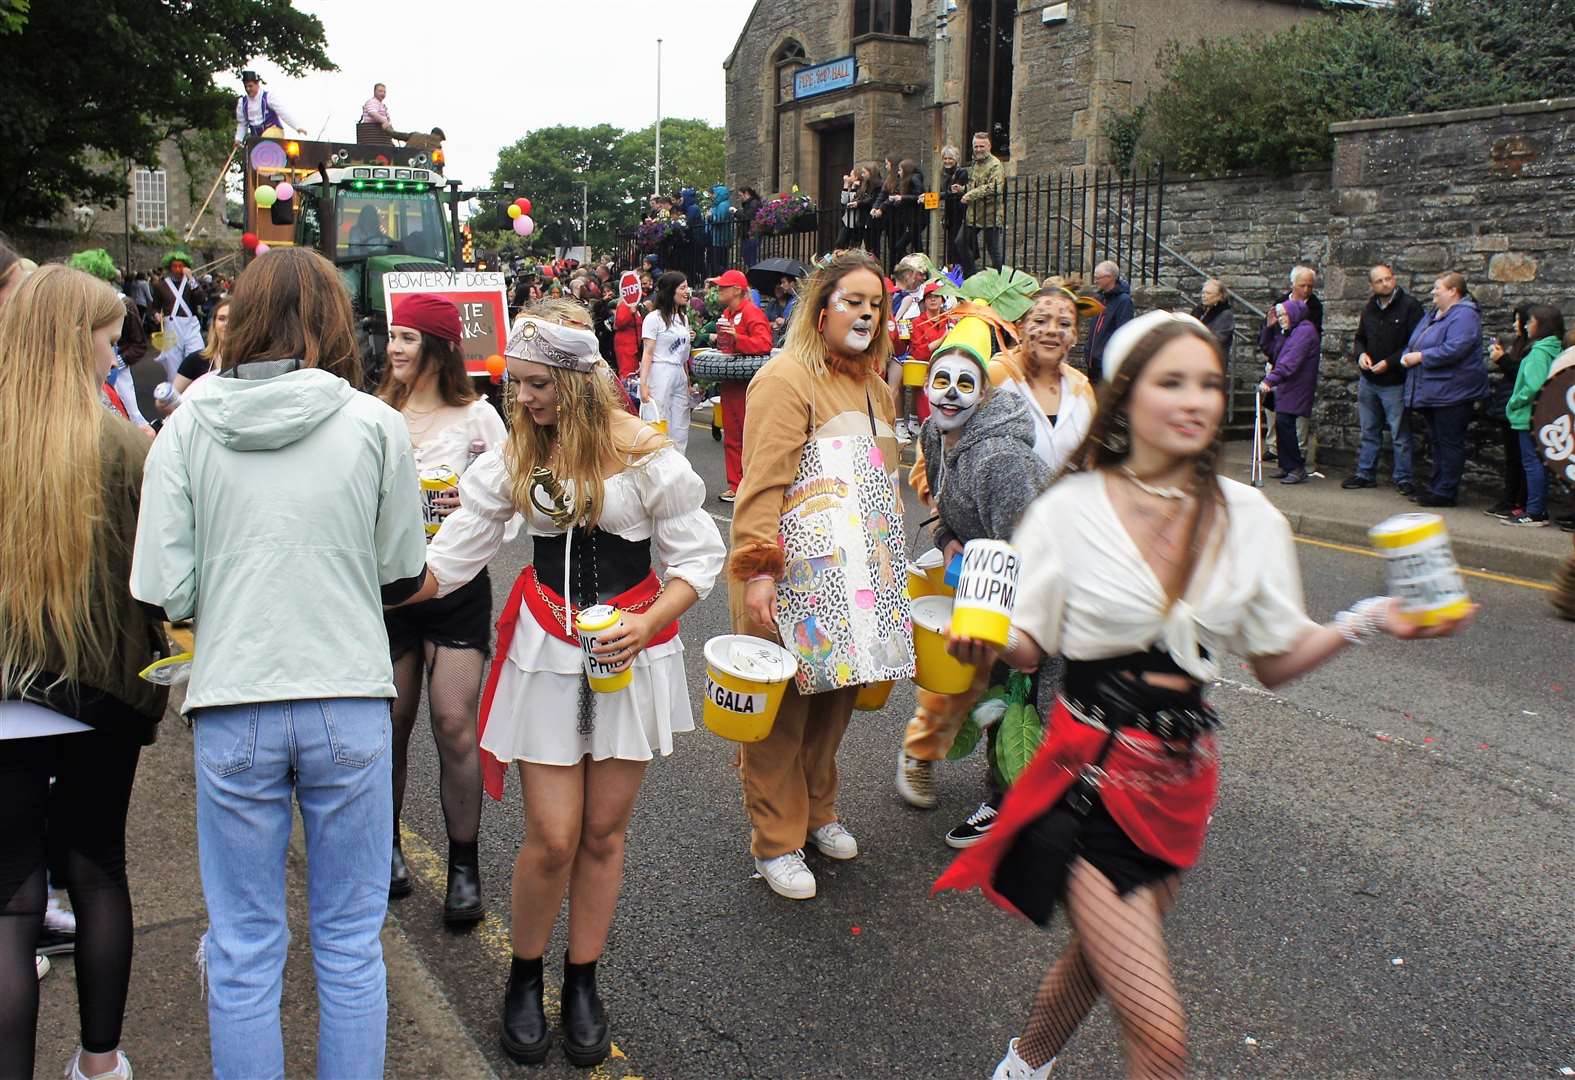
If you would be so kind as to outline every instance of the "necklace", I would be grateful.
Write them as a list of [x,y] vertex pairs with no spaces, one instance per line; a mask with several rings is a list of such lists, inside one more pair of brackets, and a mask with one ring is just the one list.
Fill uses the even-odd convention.
[[1175,486],[1158,486],[1149,484],[1143,480],[1128,466],[1123,463],[1121,470],[1134,486],[1144,493],[1169,500],[1183,500],[1189,497],[1185,490]]

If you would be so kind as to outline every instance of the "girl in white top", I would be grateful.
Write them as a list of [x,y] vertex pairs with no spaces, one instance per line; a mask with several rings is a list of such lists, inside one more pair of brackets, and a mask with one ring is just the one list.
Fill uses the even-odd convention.
[[[1073,460],[1080,471],[1058,482],[1030,508],[1013,540],[1024,558],[1012,636],[1003,658],[1028,671],[1048,652],[1066,657],[1066,677],[1038,756],[1010,791],[988,836],[953,862],[936,888],[980,886],[993,901],[1046,923],[1056,902],[1065,902],[1073,938],[1042,984],[1022,1036],[1012,1041],[994,1077],[1039,1080],[1101,994],[1118,1016],[1130,1077],[1181,1077],[1186,1065],[1185,1023],[1165,948],[1161,919],[1174,900],[1181,870],[1196,862],[1216,791],[1215,716],[1201,695],[1228,650],[1246,656],[1263,684],[1275,687],[1321,665],[1349,644],[1383,633],[1406,639],[1454,633],[1470,619],[1424,630],[1405,620],[1393,600],[1370,597],[1321,627],[1305,614],[1290,526],[1257,490],[1216,475],[1227,382],[1215,338],[1192,317],[1155,312],[1134,320],[1115,334],[1104,356],[1105,391],[1088,440]],[[967,662],[990,662],[996,652],[978,641],[954,640],[952,650]]]
[[668,422],[668,435],[680,456],[686,453],[690,421],[690,406],[688,369],[692,334],[688,319],[691,290],[684,273],[669,270],[658,279],[654,296],[654,309],[645,317],[641,333],[643,344],[639,375],[641,403],[654,403],[662,419]]
[[[397,696],[391,711],[393,736],[392,785],[394,823],[389,896],[408,896],[412,887],[401,848],[399,822],[406,786],[409,744],[420,706],[423,676],[426,682],[429,713],[440,763],[439,790],[448,839],[448,877],[443,918],[448,925],[470,926],[483,917],[478,852],[481,788],[476,721],[482,676],[491,638],[491,583],[484,569],[461,588],[442,598],[385,612]],[[445,478],[455,484],[479,453],[502,446],[506,436],[501,417],[485,398],[476,394],[463,362],[461,316],[452,300],[433,294],[408,294],[396,299],[390,320],[386,368],[376,394],[402,414],[410,433],[416,466],[423,479]],[[458,505],[457,486],[442,490],[423,489],[427,533],[432,536]]]
[[[665,438],[622,409],[581,305],[562,300],[541,303],[517,324],[505,352],[516,392],[507,446],[483,455],[461,481],[461,508],[448,518],[429,548],[428,564],[441,597],[478,573],[499,549],[506,523],[521,508],[533,541],[533,565],[523,570],[499,623],[498,647],[482,708],[481,746],[488,793],[501,799],[504,763],[518,762],[525,803],[525,838],[515,865],[512,913],[513,960],[504,1005],[502,1045],[517,1062],[540,1062],[551,1040],[542,1009],[542,956],[568,887],[571,908],[563,996],[565,1053],[578,1065],[592,1065],[606,1057],[611,1036],[595,987],[595,964],[605,943],[620,886],[625,832],[645,769],[655,753],[671,753],[674,733],[692,730],[693,722],[676,619],[710,590],[723,565],[724,547],[713,519],[704,511],[705,485]],[[620,692],[593,694],[584,681],[582,651],[573,628],[577,610],[601,602],[620,608],[621,621],[595,651],[610,663],[633,666],[633,684]]]

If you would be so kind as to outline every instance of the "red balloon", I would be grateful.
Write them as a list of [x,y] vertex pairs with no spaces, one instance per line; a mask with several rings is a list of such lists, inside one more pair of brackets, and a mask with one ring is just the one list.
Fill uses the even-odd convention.
[[550,265],[542,269],[543,276],[549,279],[553,279],[556,277],[556,273]]
[[242,242],[243,246],[248,250],[254,249],[260,240],[256,233],[249,232],[243,233]]
[[492,354],[486,358],[485,363],[486,372],[495,380],[500,379],[506,367],[506,362],[503,356],[499,354]]
[[531,213],[532,205],[531,201],[527,198],[521,198],[515,201],[520,206],[522,213],[527,215]]

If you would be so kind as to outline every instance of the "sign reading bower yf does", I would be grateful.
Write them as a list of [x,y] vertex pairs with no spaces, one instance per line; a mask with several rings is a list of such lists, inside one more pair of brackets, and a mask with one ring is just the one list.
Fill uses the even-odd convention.
[[501,353],[507,340],[508,322],[504,277],[501,273],[461,271],[396,271],[383,274],[383,283],[388,312],[392,312],[399,294],[427,293],[444,296],[457,306],[461,317],[463,354],[468,373],[473,376],[487,376],[486,357]]

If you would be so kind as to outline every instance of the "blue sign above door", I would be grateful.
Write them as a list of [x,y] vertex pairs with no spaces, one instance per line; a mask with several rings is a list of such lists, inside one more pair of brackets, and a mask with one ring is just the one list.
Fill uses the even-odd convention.
[[799,100],[850,87],[856,83],[857,65],[855,56],[847,56],[800,70],[794,76],[794,98]]

